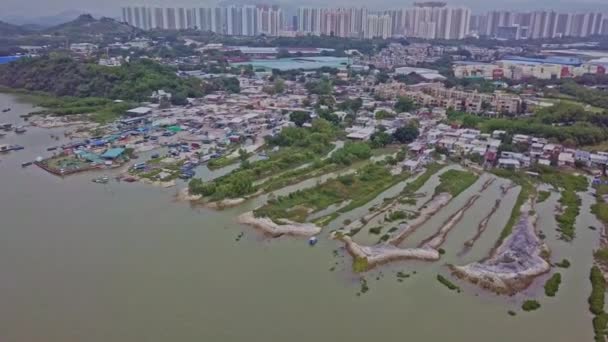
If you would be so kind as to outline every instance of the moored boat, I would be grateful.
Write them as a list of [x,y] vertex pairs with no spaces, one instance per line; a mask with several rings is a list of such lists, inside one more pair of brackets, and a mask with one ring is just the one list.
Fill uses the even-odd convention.
[[109,177],[107,176],[101,176],[103,177],[98,177],[93,179],[92,181],[95,183],[101,184],[105,184],[109,182]]

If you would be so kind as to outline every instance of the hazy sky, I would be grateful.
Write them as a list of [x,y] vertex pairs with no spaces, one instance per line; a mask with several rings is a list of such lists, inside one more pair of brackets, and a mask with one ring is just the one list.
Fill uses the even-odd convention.
[[[115,17],[120,16],[120,6],[132,4],[164,4],[173,6],[180,4],[188,5],[195,4],[211,4],[216,2],[209,0],[103,0],[1,0],[2,6],[1,19],[13,16],[32,17],[53,15],[67,11],[78,11],[89,12],[96,15],[103,15]],[[568,10],[602,10],[608,12],[608,0],[468,0],[448,0],[448,5],[463,5],[472,8],[474,12],[495,9],[545,9]],[[241,2],[266,3],[277,3],[286,7],[295,7],[299,5],[316,6],[370,6],[370,0],[340,0],[328,2],[327,0],[264,0],[256,1],[252,0],[240,1]],[[378,0],[373,2],[375,8],[388,8],[405,7],[415,2],[408,0]]]

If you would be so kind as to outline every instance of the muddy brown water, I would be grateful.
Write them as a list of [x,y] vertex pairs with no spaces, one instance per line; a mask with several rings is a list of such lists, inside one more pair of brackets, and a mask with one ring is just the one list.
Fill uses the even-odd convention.
[[[48,135],[62,131],[31,128],[23,135],[8,134],[0,142],[26,145],[26,150],[0,156],[0,341],[20,342],[247,341],[395,341],[399,340],[468,342],[473,341],[563,342],[592,340],[592,325],[586,301],[590,291],[588,276],[598,232],[587,229],[588,225],[600,226],[588,210],[593,198],[582,193],[583,207],[577,222],[577,237],[571,245],[557,240],[553,212],[557,194],[539,206],[540,224],[557,261],[567,257],[573,265],[562,272],[562,284],[556,298],[545,297],[541,289],[511,298],[496,297],[454,279],[465,290],[459,294],[448,290],[435,279],[437,273],[448,275],[445,263],[465,263],[483,258],[496,240],[514,202],[517,190],[508,194],[486,230],[470,252],[458,257],[463,243],[475,233],[479,221],[496,201],[499,181],[491,186],[451,231],[442,247],[447,251],[439,263],[405,262],[380,268],[366,275],[370,291],[358,297],[359,283],[350,270],[350,257],[333,253],[340,245],[323,237],[315,247],[309,247],[305,239],[282,238],[268,241],[251,229],[234,223],[237,215],[258,205],[262,197],[236,208],[218,212],[173,202],[176,189],[160,189],[140,184],[115,183],[93,184],[90,179],[106,172],[57,178],[33,166],[22,170],[21,163],[49,153],[45,148],[59,144]],[[457,198],[416,232],[412,244],[431,234],[479,187],[479,182]],[[0,121],[19,122],[19,115],[31,111],[31,105],[18,103],[9,95],[0,95],[0,108],[11,107],[13,111],[0,114]],[[535,295],[543,307],[529,314],[518,310],[522,299]],[[417,273],[398,283],[395,272]],[[507,310],[518,311],[517,317],[508,316]],[[401,190],[397,187],[386,192],[391,195]],[[422,190],[432,193],[433,183]]]

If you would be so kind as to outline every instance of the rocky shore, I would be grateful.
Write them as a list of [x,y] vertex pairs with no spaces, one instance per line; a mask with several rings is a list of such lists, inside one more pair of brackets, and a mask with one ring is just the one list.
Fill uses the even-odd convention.
[[178,201],[188,202],[201,200],[202,196],[200,195],[191,195],[188,188],[184,188],[177,192],[176,197]]
[[512,295],[527,288],[535,278],[549,271],[551,265],[541,256],[549,250],[536,234],[535,227],[537,216],[533,210],[532,199],[521,206],[521,216],[514,228],[513,233],[507,237],[499,247],[491,253],[490,257],[480,262],[473,263],[463,266],[449,266],[455,275],[472,283],[500,294]]

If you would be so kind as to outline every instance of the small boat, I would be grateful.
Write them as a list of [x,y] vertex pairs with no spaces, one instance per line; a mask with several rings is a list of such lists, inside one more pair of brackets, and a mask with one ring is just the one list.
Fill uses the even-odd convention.
[[2,110],[3,113],[6,112],[10,111],[12,109],[10,108],[6,108]]
[[19,145],[9,145],[8,147],[10,152],[11,151],[16,151],[23,150],[24,148],[23,146]]
[[54,146],[56,147],[51,147],[47,148],[47,151],[52,151],[57,150],[58,147]]
[[101,176],[103,177],[94,178],[92,181],[95,183],[101,184],[105,184],[109,182],[109,177],[105,176]]
[[315,246],[318,241],[317,237],[315,236],[313,236],[309,238],[308,242],[310,246]]
[[20,126],[19,126],[14,129],[14,132],[18,134],[22,134],[26,132],[26,129],[24,127]]
[[24,168],[29,166],[33,164],[33,162],[25,162],[20,165]]

